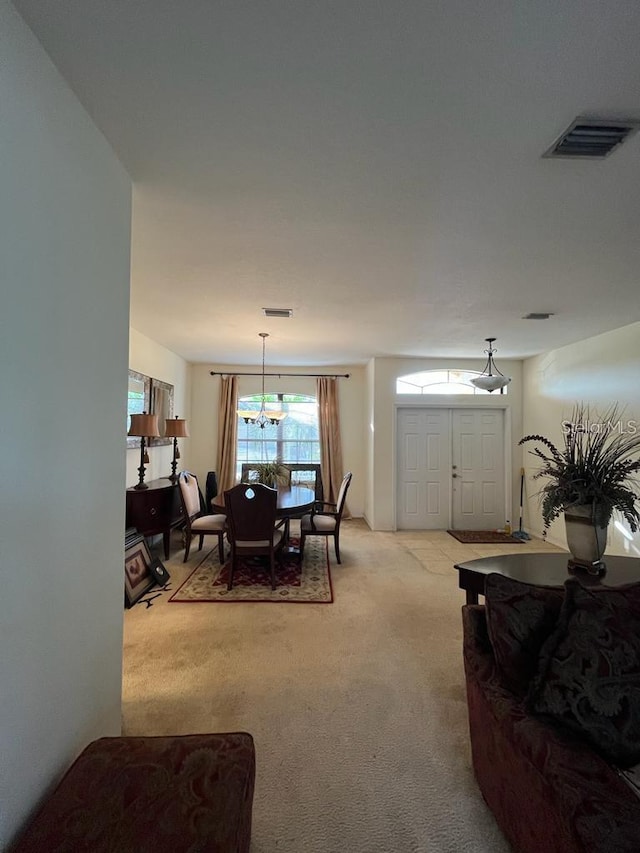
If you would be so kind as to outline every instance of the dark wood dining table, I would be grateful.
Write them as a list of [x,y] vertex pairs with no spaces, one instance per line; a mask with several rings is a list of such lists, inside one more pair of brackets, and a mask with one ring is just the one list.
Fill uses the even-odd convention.
[[[291,519],[301,518],[306,512],[310,512],[316,500],[315,490],[305,486],[291,485],[278,487],[276,517],[279,521],[285,519],[284,528],[285,550],[301,559],[299,548],[291,544],[289,523]],[[211,501],[212,512],[226,514],[223,494],[218,494]]]
[[[277,492],[277,519],[300,517],[311,510],[316,499],[314,490],[305,486],[294,485],[278,487]],[[220,494],[212,498],[211,505],[213,513],[225,513],[224,495]]]

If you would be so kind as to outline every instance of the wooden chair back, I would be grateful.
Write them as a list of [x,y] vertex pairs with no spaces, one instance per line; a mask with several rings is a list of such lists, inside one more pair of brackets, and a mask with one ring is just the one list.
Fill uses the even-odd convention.
[[186,470],[179,473],[178,482],[181,498],[183,504],[184,518],[189,523],[201,513],[200,492],[197,477]]
[[287,468],[291,470],[291,484],[305,486],[313,489],[315,493],[315,497],[316,501],[323,501],[323,491],[321,471],[321,465],[318,463],[285,463]]
[[[238,542],[266,541],[272,543],[276,523],[277,501],[277,491],[262,484],[252,483],[242,483],[225,492],[225,503],[230,538]],[[269,546],[265,548],[268,553]]]
[[352,479],[352,473],[349,472],[344,475],[339,491],[336,504],[336,510],[337,522],[339,523],[342,516],[346,500],[346,495]]
[[[323,498],[323,490],[321,472],[321,467],[319,463],[283,463],[284,467],[288,469],[290,473],[290,485],[301,485],[313,489],[315,494],[315,499],[321,501]],[[250,482],[252,474],[256,470],[255,463],[242,463],[241,468],[241,482],[245,483]]]

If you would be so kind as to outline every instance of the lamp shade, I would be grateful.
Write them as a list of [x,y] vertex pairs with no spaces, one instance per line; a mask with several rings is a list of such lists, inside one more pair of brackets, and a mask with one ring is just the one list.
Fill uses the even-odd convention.
[[287,414],[281,411],[272,411],[265,408],[263,403],[259,411],[242,410],[238,409],[236,412],[239,418],[243,419],[246,424],[255,424],[264,428],[267,424],[276,425],[281,421],[286,418]]
[[175,418],[165,420],[165,437],[174,438],[189,437],[189,433],[185,419],[182,419],[176,416]]
[[483,373],[469,380],[471,384],[480,389],[490,393],[496,390],[504,388],[511,380],[511,378],[504,376],[496,366],[493,357],[496,351],[493,347],[493,342],[497,339],[494,337],[490,337],[485,339],[489,345],[488,349],[484,351],[488,357]]
[[160,437],[158,421],[158,415],[143,413],[141,414],[132,414],[130,426],[128,433],[129,436],[151,437]]
[[482,375],[475,377],[470,380],[471,384],[483,390],[490,392],[504,387],[511,381],[511,377],[506,377],[502,375],[492,375],[482,374]]

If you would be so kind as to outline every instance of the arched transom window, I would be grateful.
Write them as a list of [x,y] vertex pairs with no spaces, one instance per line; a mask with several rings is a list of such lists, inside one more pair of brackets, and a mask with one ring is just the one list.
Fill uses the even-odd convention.
[[[472,385],[470,380],[481,373],[477,371],[452,369],[439,369],[420,372],[399,377],[396,381],[396,394],[424,395],[433,394],[471,394],[476,395],[490,393]],[[499,391],[506,394],[506,387]]]

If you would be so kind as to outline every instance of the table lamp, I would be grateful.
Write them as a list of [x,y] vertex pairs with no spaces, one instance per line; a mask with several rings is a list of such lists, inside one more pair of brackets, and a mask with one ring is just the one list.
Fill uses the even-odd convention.
[[165,437],[173,437],[173,451],[172,472],[169,478],[171,482],[176,483],[178,479],[176,471],[177,461],[180,457],[177,438],[182,437],[189,437],[189,434],[185,419],[181,419],[177,415],[172,419],[166,419],[165,424]]
[[139,482],[134,488],[138,490],[149,488],[144,482],[145,464],[148,464],[149,458],[145,448],[145,438],[154,437],[160,437],[158,422],[158,416],[144,412],[141,414],[132,414],[130,426],[128,433],[129,436],[141,437],[141,453],[139,470]]

